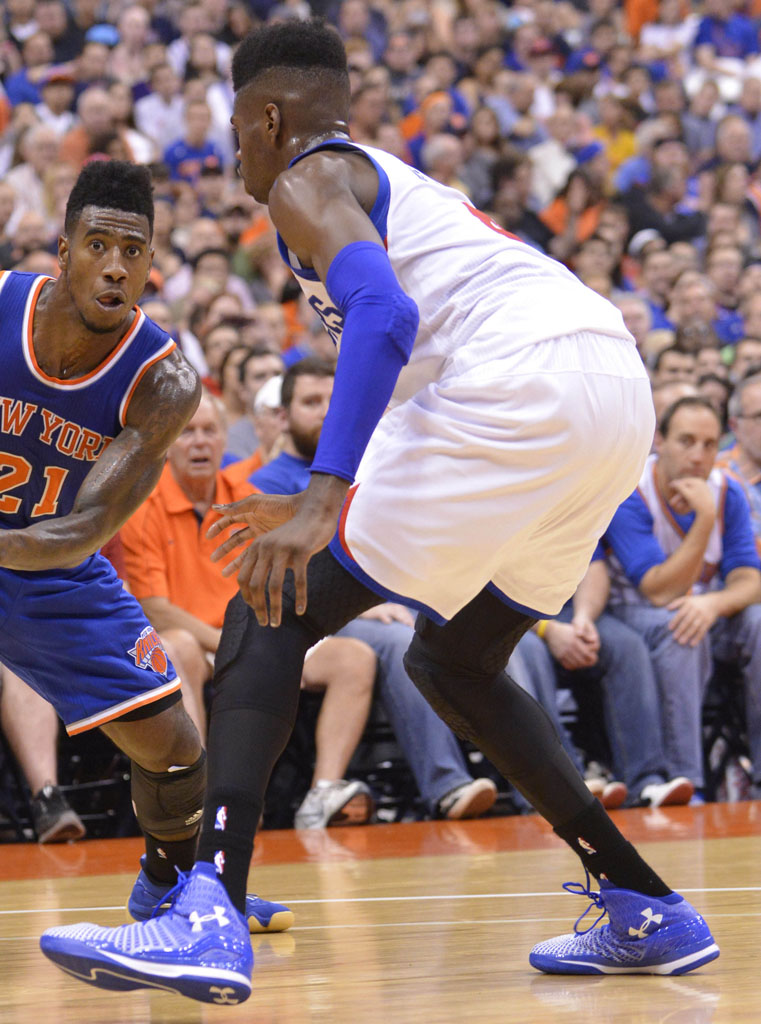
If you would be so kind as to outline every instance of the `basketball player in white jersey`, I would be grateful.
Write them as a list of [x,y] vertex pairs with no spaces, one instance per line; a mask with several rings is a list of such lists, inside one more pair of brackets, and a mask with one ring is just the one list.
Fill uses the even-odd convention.
[[639,478],[655,428],[649,383],[619,312],[557,264],[504,233],[460,194],[425,177],[384,152],[352,144],[348,132],[349,88],[344,49],[336,32],[318,22],[288,22],[265,27],[244,40],[233,60],[234,114],[244,185],[257,201],[268,204],[283,254],[340,350],[334,390],[306,491],[293,497],[255,496],[230,507],[218,526],[245,524],[219,555],[245,545],[234,561],[242,594],[229,605],[217,659],[209,742],[209,782],[197,863],[159,928],[149,922],[114,931],[85,924],[49,930],[41,942],[48,957],[101,987],[168,987],[196,999],[231,1004],[249,996],[252,959],[241,913],[253,841],[269,774],[293,727],[304,653],[315,642],[382,600],[402,600],[420,611],[405,665],[412,679],[448,725],[477,744],[571,846],[601,889],[587,894],[611,919],[606,927],[538,944],[529,960],[540,970],[563,973],[683,973],[716,958],[719,950],[700,914],[661,880],[617,830],[570,763],[543,711],[502,671],[516,642],[536,618],[555,615],[583,577],[599,536]]

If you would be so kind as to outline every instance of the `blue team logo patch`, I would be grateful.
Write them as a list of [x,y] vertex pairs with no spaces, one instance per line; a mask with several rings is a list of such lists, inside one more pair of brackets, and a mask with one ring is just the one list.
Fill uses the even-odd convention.
[[146,670],[151,669],[159,674],[166,676],[169,662],[166,653],[156,632],[152,626],[147,626],[142,631],[137,639],[134,647],[127,652],[132,656],[137,667]]

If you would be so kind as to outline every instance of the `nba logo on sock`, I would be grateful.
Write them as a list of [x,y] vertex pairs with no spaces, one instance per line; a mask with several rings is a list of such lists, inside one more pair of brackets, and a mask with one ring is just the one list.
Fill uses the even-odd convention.
[[222,875],[224,870],[225,858],[224,852],[220,850],[215,853],[214,858],[214,862],[217,874]]
[[577,837],[577,842],[588,855],[593,855],[598,852],[582,837]]
[[227,807],[223,805],[218,807],[215,820],[215,830],[220,830],[224,831],[226,827],[227,817]]

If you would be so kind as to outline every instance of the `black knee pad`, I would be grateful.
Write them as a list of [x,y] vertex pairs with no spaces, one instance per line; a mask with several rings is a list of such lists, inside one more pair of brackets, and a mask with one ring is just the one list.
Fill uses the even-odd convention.
[[420,634],[416,632],[403,658],[405,670],[421,694],[440,718],[461,738],[476,743],[477,737],[472,725],[456,706],[463,694],[457,692],[467,685],[461,674],[456,679],[450,674],[442,663],[432,658],[430,652]]
[[189,828],[200,824],[206,785],[206,751],[192,766],[169,772],[149,772],[133,761],[131,767],[131,791],[134,811],[142,830],[155,838],[167,842],[175,841],[186,836]]

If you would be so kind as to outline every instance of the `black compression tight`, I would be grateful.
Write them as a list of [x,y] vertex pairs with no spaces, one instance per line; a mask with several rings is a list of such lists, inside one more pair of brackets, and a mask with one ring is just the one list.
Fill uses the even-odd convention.
[[[502,671],[517,641],[533,621],[484,590],[442,628],[419,615],[415,636],[405,660],[408,673],[439,715],[460,735],[473,741],[569,843],[595,875],[605,874],[618,884],[647,891],[669,891],[627,843],[590,794],[564,751],[544,710]],[[215,862],[233,901],[241,910],[253,842],[272,768],[287,742],[295,720],[304,655],[313,644],[382,600],[353,578],[326,550],[311,559],[308,575],[308,608],[304,617],[295,615],[292,579],[288,576],[284,592],[282,624],[275,629],[258,626],[252,611],[238,595],[228,607],[217,660],[208,747],[208,787],[198,859]],[[584,839],[592,854],[577,839]]]

